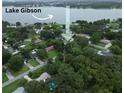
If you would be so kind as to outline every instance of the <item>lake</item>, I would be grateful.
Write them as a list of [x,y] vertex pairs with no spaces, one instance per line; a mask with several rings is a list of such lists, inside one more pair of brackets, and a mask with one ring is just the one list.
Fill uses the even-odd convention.
[[[67,10],[63,7],[36,7],[39,9],[40,8],[42,11],[42,13],[35,13],[34,15],[38,16],[36,17],[40,17],[44,18],[47,17],[48,13],[49,14],[53,15],[53,17],[50,21],[50,18],[49,20],[41,21],[37,19],[34,18],[31,13],[7,13],[5,12],[5,8],[13,8],[11,7],[3,7],[3,11],[2,16],[4,21],[7,21],[11,23],[17,23],[15,22],[20,21],[22,23],[27,23],[31,24],[37,22],[47,23],[50,22],[56,22],[62,24],[66,23],[65,22],[65,12],[66,14],[65,10]],[[122,18],[122,10],[120,9],[80,9],[72,8],[70,9],[71,17],[71,22],[73,22],[77,20],[81,20],[94,21],[102,19],[111,19],[111,20],[113,19]],[[22,7],[13,7],[19,9]]]

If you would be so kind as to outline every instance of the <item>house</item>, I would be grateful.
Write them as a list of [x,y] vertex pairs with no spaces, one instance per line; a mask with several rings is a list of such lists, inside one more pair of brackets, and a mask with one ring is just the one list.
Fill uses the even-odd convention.
[[19,48],[25,48],[26,46],[27,45],[23,45],[19,46]]
[[15,55],[19,53],[21,51],[17,50],[14,50],[12,54],[13,55]]
[[37,55],[35,50],[32,50],[31,55],[32,58],[35,59]]
[[12,49],[14,48],[7,46],[9,45],[2,45],[4,49],[8,50],[10,54],[11,53],[13,55],[15,55],[19,53],[21,51],[17,50]]
[[9,47],[6,45],[2,45],[4,49],[8,49]]
[[100,42],[106,44],[111,43],[110,40],[105,39],[101,39],[103,40],[100,40]]
[[39,77],[35,79],[32,79],[27,75],[23,77],[29,82],[33,80],[35,80],[39,82],[42,80],[44,81],[44,82],[48,79],[52,77],[46,72],[42,73]]
[[97,54],[101,56],[112,56],[112,52],[111,54],[110,50],[101,50],[103,51],[98,51]]
[[54,46],[53,45],[48,47],[46,49],[47,53],[48,52],[54,49]]
[[15,91],[11,92],[14,93],[26,93],[24,87],[18,87]]
[[35,80],[39,81],[43,80],[45,82],[48,78],[52,78],[51,77],[47,72],[44,72],[44,73],[40,75],[40,77]]
[[25,79],[29,82],[33,80],[27,75],[25,75],[24,78]]
[[16,26],[14,25],[9,25],[11,26],[7,25],[7,28],[16,28]]
[[103,39],[99,41],[104,44],[105,44],[104,48],[107,49],[112,46],[111,41],[106,39]]

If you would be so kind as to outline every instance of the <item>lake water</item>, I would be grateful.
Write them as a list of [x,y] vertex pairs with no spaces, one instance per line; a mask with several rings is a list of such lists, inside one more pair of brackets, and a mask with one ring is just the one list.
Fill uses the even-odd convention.
[[[40,8],[42,9],[42,13],[37,13],[33,15],[37,15],[35,16],[40,17],[44,18],[47,17],[48,14],[52,14],[54,16],[51,20],[49,19],[50,20],[41,21],[34,18],[33,17],[31,13],[27,14],[29,13],[6,13],[5,11],[5,7],[3,7],[3,12],[2,16],[4,21],[8,21],[9,22],[14,23],[18,21],[22,22],[23,23],[27,23],[31,24],[37,22],[44,22],[42,23],[46,22],[46,23],[50,22],[54,22],[61,23],[61,24],[65,23],[65,13],[66,13],[65,11],[66,9],[62,7],[37,7],[38,9]],[[122,10],[120,9],[77,9],[71,8],[71,22],[73,22],[77,20],[81,20],[94,21],[101,19],[112,19],[110,20],[120,18],[122,17]],[[13,7],[7,7],[8,9]],[[19,6],[18,8],[20,8]]]

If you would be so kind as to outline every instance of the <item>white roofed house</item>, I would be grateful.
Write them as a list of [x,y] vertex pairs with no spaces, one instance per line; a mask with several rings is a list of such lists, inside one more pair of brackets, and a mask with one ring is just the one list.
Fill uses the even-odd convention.
[[19,46],[19,48],[25,48],[26,46],[27,45],[23,45]]
[[12,54],[13,55],[15,55],[19,53],[21,51],[17,50],[14,50]]
[[35,80],[39,81],[43,80],[44,82],[48,79],[52,77],[46,72],[44,72],[44,73],[40,75],[40,77]]
[[2,45],[4,49],[8,49],[9,47],[8,46],[3,44],[4,45]]
[[19,53],[20,51],[16,49],[14,49],[11,47],[7,45],[2,45],[4,49],[8,50],[10,54],[11,53],[13,55],[15,55]]
[[110,50],[100,50],[102,51],[98,51],[97,54],[101,56],[112,56],[112,52],[111,54]]
[[14,93],[26,93],[24,87],[18,87],[15,91],[11,92]]
[[51,78],[50,74],[46,73],[48,72],[43,72],[45,73],[42,73],[39,77],[35,79],[32,79],[27,75],[23,77],[29,82],[35,80],[39,82],[43,80],[45,83],[47,79]]
[[46,50],[48,52],[52,50],[54,50],[54,46],[52,45],[48,47],[44,50]]
[[7,25],[7,28],[16,28],[16,25],[9,25],[11,26]]

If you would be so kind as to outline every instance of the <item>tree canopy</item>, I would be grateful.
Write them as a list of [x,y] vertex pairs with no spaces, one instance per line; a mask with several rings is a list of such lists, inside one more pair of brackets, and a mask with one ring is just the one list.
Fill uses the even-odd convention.
[[12,56],[9,60],[8,63],[8,67],[12,70],[16,72],[17,71],[19,71],[22,67],[24,63],[24,60],[22,56],[20,55],[14,55],[16,56]]

